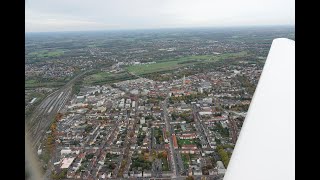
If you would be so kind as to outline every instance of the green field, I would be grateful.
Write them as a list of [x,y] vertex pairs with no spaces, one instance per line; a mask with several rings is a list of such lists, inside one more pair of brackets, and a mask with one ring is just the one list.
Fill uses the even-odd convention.
[[25,83],[27,85],[31,85],[37,83],[37,81],[33,79],[29,79],[31,80],[26,80]]
[[187,145],[194,144],[196,143],[192,140],[184,139],[178,139],[178,145],[182,146],[183,145]]
[[181,67],[198,63],[205,62],[212,62],[221,61],[219,60],[234,58],[239,57],[243,57],[247,55],[247,52],[242,51],[244,52],[233,53],[229,53],[217,55],[203,55],[189,56],[180,58],[172,59],[166,59],[158,61],[154,64],[140,65],[134,65],[127,67],[128,71],[135,74],[136,75],[140,75],[163,71],[172,70]]
[[46,87],[59,87],[64,85],[66,83],[64,82],[39,82],[36,80],[29,80],[25,81],[25,88],[27,89],[31,88]]
[[87,76],[84,80],[86,84],[87,83],[89,84],[96,81],[100,81],[105,79],[111,76],[111,73],[107,72],[98,72],[98,73],[90,75],[91,76]]
[[40,50],[42,51],[34,52],[27,54],[28,57],[45,58],[50,57],[58,57],[64,54],[65,51],[63,50],[56,50],[52,51],[46,50]]
[[183,164],[185,169],[188,169],[190,162],[190,155],[188,154],[181,154],[181,158],[183,162]]
[[105,72],[99,71],[84,78],[84,79],[83,83],[87,85],[102,85],[104,84],[117,82],[126,80],[131,79],[135,78],[134,77],[126,72],[122,72],[116,73]]
[[[99,84],[100,82],[102,83],[108,81],[110,79],[114,78],[115,76],[115,74],[112,74],[108,72],[100,72],[102,71],[98,72],[94,74],[88,76],[84,78],[84,82],[83,83],[88,85],[91,84]],[[121,74],[119,74],[117,75],[121,76]]]
[[169,164],[167,160],[167,158],[161,158],[162,162],[163,162],[162,166],[162,170],[165,171],[169,171],[170,169],[169,168]]

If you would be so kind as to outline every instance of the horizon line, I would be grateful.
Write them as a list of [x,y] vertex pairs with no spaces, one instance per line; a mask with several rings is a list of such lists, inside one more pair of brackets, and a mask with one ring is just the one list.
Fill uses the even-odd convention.
[[149,30],[147,31],[154,30],[166,30],[185,29],[214,29],[233,28],[253,28],[272,27],[295,27],[295,24],[269,24],[265,25],[240,25],[220,26],[201,26],[193,27],[195,26],[183,27],[169,27],[149,28],[128,28],[108,29],[99,29],[93,30],[95,29],[89,30],[75,30],[55,31],[25,31],[25,34],[30,33],[63,33],[82,32],[105,32],[110,31],[108,32],[123,31],[140,31]]

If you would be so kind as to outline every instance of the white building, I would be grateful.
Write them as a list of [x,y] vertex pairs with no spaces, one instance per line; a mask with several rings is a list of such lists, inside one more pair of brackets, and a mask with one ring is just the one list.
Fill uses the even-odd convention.
[[222,162],[223,161],[217,161],[217,164],[218,174],[225,174],[226,170]]
[[129,92],[132,94],[137,95],[139,94],[139,90],[135,89]]
[[39,154],[37,155],[41,155],[42,153],[42,149],[38,149],[37,153]]
[[62,149],[60,153],[61,153],[61,156],[66,155],[72,153],[72,150],[70,149]]
[[209,111],[200,111],[199,114],[199,115],[203,116],[201,115],[211,115],[213,113]]
[[62,162],[61,169],[65,169],[69,168],[70,164],[71,165],[75,158],[64,158]]
[[145,124],[145,118],[143,116],[140,120],[140,124]]

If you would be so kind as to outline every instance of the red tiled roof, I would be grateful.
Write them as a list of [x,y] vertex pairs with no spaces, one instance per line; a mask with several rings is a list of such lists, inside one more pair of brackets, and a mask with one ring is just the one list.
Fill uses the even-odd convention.
[[197,149],[197,146],[193,144],[188,144],[190,145],[182,145],[182,147],[180,148],[185,149]]
[[178,148],[178,145],[177,140],[175,134],[172,135],[173,140],[173,144],[175,148]]

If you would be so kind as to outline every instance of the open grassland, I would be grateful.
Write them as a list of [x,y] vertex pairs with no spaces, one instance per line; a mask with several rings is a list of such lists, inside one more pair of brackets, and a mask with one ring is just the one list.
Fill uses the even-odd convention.
[[43,58],[58,57],[64,54],[65,51],[63,50],[56,50],[52,51],[46,50],[42,50],[37,52],[32,52],[28,54],[27,53],[27,57]]
[[104,84],[117,82],[126,80],[135,78],[135,77],[131,75],[127,72],[123,72],[113,73],[108,72],[98,71],[84,78],[83,84],[88,85],[102,85]]
[[101,81],[110,77],[111,75],[112,77],[111,73],[107,72],[98,72],[96,73],[86,77],[85,78],[84,80],[85,84],[89,84],[94,82],[97,81]]
[[178,143],[180,146],[185,145],[189,145],[194,144],[196,143],[192,140],[184,139],[178,139]]
[[214,62],[226,59],[230,59],[239,57],[243,57],[247,55],[247,52],[242,51],[244,52],[232,53],[228,53],[216,55],[197,55],[184,57],[173,59],[166,59],[158,61],[154,64],[137,65],[133,65],[126,68],[131,73],[138,75],[148,74],[158,72],[171,70],[185,66],[199,63],[208,62]]
[[52,81],[44,82],[40,82],[36,80],[29,80],[25,81],[25,88],[27,89],[34,88],[45,87],[50,88],[63,86],[66,82],[60,82],[56,81],[58,82]]

